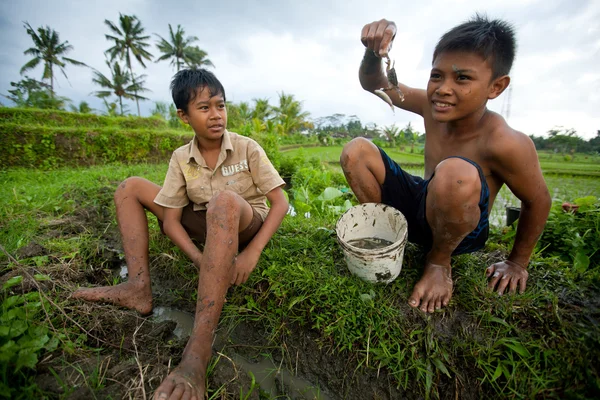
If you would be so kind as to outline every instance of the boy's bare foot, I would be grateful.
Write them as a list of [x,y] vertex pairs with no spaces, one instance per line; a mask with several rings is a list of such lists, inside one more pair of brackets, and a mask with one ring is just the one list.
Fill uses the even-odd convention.
[[143,315],[149,314],[152,310],[152,294],[150,285],[137,285],[130,282],[125,282],[115,286],[109,286],[93,288],[81,288],[73,293],[72,298],[81,299],[93,302],[105,302],[126,307],[137,311]]
[[452,295],[453,282],[451,276],[451,267],[431,263],[427,263],[425,267],[423,275],[415,287],[412,294],[409,299],[409,305],[412,307],[419,307],[422,311],[431,313],[443,306],[447,306]]
[[180,399],[193,400],[204,400],[205,390],[205,374],[195,366],[190,366],[190,362],[183,361],[176,369],[171,372],[154,393],[153,400],[176,400]]

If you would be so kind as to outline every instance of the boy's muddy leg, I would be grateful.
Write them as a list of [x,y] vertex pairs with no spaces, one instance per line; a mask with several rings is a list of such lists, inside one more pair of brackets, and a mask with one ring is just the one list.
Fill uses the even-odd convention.
[[360,203],[375,202],[381,202],[381,185],[383,185],[385,178],[385,167],[379,149],[373,144],[365,138],[355,138],[344,146],[340,159],[341,166],[347,181]]
[[128,280],[120,285],[80,289],[75,292],[72,297],[92,301],[99,301],[112,303],[136,310],[142,314],[149,314],[152,310],[152,298],[148,259],[148,223],[145,211],[145,207],[162,220],[163,209],[153,201],[160,189],[158,185],[142,178],[132,177],[121,183],[115,193],[114,198],[116,209],[116,215],[121,235],[128,271]]
[[451,254],[465,237],[476,228],[480,217],[479,203],[481,187],[481,183],[478,171],[473,165],[459,158],[451,158],[441,162],[436,168],[435,173],[427,189],[426,210],[427,221],[432,230],[433,238],[432,248],[427,255],[423,276],[416,285],[409,299],[409,305],[417,307],[426,312],[433,312],[437,309],[447,305],[452,295],[451,260]]
[[211,356],[211,350],[213,339],[228,288],[232,279],[234,261],[238,248],[238,232],[246,228],[252,219],[253,211],[250,205],[238,195],[230,191],[225,191],[218,194],[207,204],[207,236],[204,253],[199,274],[198,295],[193,331],[184,351],[181,363],[161,384],[154,394],[155,400],[193,399],[200,400],[204,399],[206,369]]

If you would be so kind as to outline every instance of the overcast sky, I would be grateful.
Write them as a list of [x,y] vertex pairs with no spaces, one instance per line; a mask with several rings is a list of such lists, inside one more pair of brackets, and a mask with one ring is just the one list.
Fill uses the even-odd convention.
[[[339,113],[358,116],[363,123],[404,126],[410,121],[421,133],[424,129],[421,117],[398,109],[393,113],[383,101],[361,89],[356,73],[364,50],[360,40],[361,29],[367,23],[384,18],[396,21],[398,32],[391,54],[401,81],[409,86],[425,88],[428,79],[433,49],[441,34],[479,12],[485,12],[489,17],[506,19],[515,26],[518,40],[517,56],[511,74],[511,97],[506,93],[487,104],[491,109],[506,114],[510,103],[509,125],[528,134],[542,135],[556,126],[576,129],[579,135],[587,139],[595,136],[600,127],[600,0],[514,0],[492,1],[457,0],[430,1],[278,0],[209,1],[119,0],[82,1],[78,0],[0,0],[0,93],[6,94],[11,82],[20,80],[19,70],[30,58],[22,53],[33,44],[22,25],[26,20],[35,28],[45,24],[59,32],[61,41],[68,40],[75,48],[67,56],[83,62],[110,76],[103,53],[111,45],[103,35],[109,31],[103,20],[118,22],[119,13],[136,15],[152,38],[152,53],[158,57],[155,33],[168,38],[168,24],[183,26],[187,34],[200,38],[195,44],[207,52],[215,66],[213,70],[224,85],[228,100],[238,102],[267,97],[274,106],[281,91],[293,94],[314,118]],[[102,103],[89,94],[99,88],[92,84],[90,69],[68,66],[66,70],[69,81],[57,72],[56,92],[76,103],[86,99],[94,108],[103,109]],[[168,86],[175,69],[166,62],[148,62],[146,70],[134,63],[134,72],[146,74],[150,101],[141,102],[143,115],[149,115],[155,101],[171,101]],[[27,74],[39,80],[43,71],[40,66]],[[135,112],[135,104],[128,101],[130,111]]]

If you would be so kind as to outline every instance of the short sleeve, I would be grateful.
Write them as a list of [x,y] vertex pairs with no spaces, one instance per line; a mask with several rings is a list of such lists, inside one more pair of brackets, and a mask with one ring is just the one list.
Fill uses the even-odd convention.
[[164,207],[171,208],[184,208],[189,202],[186,190],[186,181],[180,165],[174,153],[170,160],[168,170],[165,178],[163,187],[159,192],[154,200],[155,203]]
[[247,156],[249,161],[249,168],[254,182],[259,191],[265,195],[272,190],[285,184],[285,183],[267,156],[263,148],[257,143],[253,141],[251,145],[248,146],[248,152]]

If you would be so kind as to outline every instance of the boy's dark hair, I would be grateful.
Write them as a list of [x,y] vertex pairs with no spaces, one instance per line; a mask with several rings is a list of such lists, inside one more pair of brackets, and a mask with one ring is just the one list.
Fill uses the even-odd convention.
[[221,94],[226,101],[225,91],[221,83],[213,73],[204,69],[199,68],[197,69],[184,69],[177,72],[172,79],[170,86],[173,100],[177,109],[181,109],[187,113],[188,111],[188,104],[195,99],[198,94],[204,89],[208,89],[211,97]]
[[484,60],[488,60],[492,68],[492,79],[509,74],[515,56],[516,48],[516,42],[514,29],[512,25],[507,22],[498,19],[490,21],[486,15],[476,14],[472,19],[462,24],[455,27],[443,35],[436,46],[433,55],[433,61],[439,55],[444,52],[451,51],[458,51],[473,52],[479,54]]

